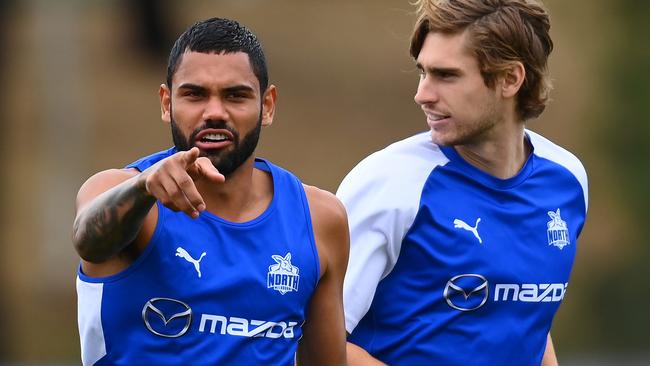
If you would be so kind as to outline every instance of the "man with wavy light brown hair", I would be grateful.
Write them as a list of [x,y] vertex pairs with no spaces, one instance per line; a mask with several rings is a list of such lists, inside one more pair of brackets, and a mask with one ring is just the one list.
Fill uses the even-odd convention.
[[527,121],[540,115],[545,108],[550,88],[546,61],[553,47],[548,14],[541,3],[530,0],[420,0],[416,2],[418,16],[411,41],[411,53],[421,74],[414,101],[422,108],[430,131],[397,142],[363,160],[346,176],[337,193],[348,212],[351,234],[350,258],[344,286],[344,301],[348,339],[348,364],[353,365],[541,365],[558,365],[550,335],[552,320],[566,292],[576,252],[576,243],[586,218],[588,200],[586,171],[575,156],[525,127]]

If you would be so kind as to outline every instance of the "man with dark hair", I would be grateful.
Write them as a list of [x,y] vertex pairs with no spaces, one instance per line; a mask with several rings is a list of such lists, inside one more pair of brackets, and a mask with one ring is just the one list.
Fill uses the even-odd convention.
[[583,166],[574,155],[524,127],[527,120],[537,117],[544,109],[550,87],[546,64],[553,45],[548,33],[550,25],[546,10],[534,0],[421,0],[416,3],[418,16],[411,44],[411,53],[421,74],[415,100],[425,114],[430,131],[397,142],[363,160],[346,176],[337,193],[348,211],[351,234],[350,260],[344,285],[346,328],[349,333],[348,358],[349,365],[375,365],[384,362],[391,365],[557,365],[549,328],[565,293],[587,211],[587,178]]
[[272,124],[277,87],[269,85],[264,54],[255,35],[235,21],[214,18],[192,25],[177,41],[170,55],[167,82],[159,87],[163,121],[170,123],[175,147],[143,158],[122,169],[111,169],[96,174],[83,184],[77,196],[77,209],[72,238],[81,259],[77,281],[79,325],[83,365],[285,365],[345,365],[345,336],[342,301],[342,285],[348,255],[348,230],[344,208],[332,194],[301,183],[294,175],[254,155],[261,128]]

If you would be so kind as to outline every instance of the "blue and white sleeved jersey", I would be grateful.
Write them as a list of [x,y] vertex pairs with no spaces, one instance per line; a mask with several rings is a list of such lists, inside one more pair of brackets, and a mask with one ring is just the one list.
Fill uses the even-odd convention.
[[[305,312],[319,280],[320,269],[307,200],[302,184],[294,175],[262,159],[256,159],[255,166],[273,176],[273,198],[268,208],[257,218],[243,223],[231,222],[205,211],[195,220],[180,212],[175,212],[157,202],[159,213],[156,229],[146,249],[127,269],[113,276],[98,278],[89,277],[79,268],[77,280],[79,327],[83,365],[277,365],[292,366],[306,316]],[[141,171],[176,152],[172,149],[146,157],[128,166]]]
[[534,149],[520,172],[510,179],[498,179],[470,165],[451,147],[438,146],[433,143],[429,131],[395,143],[363,160],[344,179],[337,193],[347,209],[351,234],[351,251],[344,287],[344,302],[347,331],[351,333],[349,340],[390,365],[540,365],[553,318],[566,291],[576,252],[577,239],[585,221],[587,209],[587,178],[583,166],[576,157],[536,133],[525,131]]

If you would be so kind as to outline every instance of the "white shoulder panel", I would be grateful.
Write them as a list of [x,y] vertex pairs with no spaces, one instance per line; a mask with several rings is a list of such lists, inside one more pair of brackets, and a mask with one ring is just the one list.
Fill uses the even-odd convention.
[[338,197],[346,207],[349,221],[351,241],[349,262],[344,283],[344,305],[347,331],[351,332],[368,310],[372,302],[378,283],[391,272],[399,256],[402,240],[411,226],[418,212],[422,190],[427,179],[435,167],[446,164],[449,160],[431,140],[430,133],[426,132],[395,143],[369,156],[358,164],[343,180],[337,192]]
[[534,154],[563,166],[573,174],[581,185],[583,191],[585,203],[585,210],[587,210],[588,204],[588,181],[586,171],[583,165],[576,156],[542,136],[527,129],[526,132],[530,138],[531,142],[534,147]]
[[78,299],[78,322],[81,346],[81,353],[83,366],[92,365],[106,355],[106,349],[101,319],[101,309],[103,290],[103,284],[84,282],[77,277],[76,283]]

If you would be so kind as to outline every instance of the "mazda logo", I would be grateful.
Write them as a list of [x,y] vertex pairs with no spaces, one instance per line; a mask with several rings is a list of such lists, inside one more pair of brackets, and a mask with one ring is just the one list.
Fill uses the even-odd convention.
[[185,334],[189,329],[192,319],[192,310],[187,304],[178,300],[167,298],[151,298],[144,306],[142,312],[142,318],[147,329],[155,335],[168,338],[176,338]]
[[470,311],[475,310],[481,307],[487,302],[488,296],[488,282],[486,278],[477,274],[461,274],[450,279],[447,283],[444,290],[443,295],[448,305],[454,309],[462,311]]

